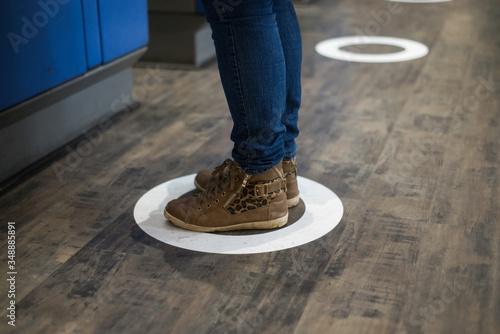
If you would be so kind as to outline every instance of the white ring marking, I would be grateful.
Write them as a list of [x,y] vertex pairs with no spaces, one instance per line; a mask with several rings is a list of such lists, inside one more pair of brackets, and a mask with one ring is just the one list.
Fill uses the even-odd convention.
[[[407,39],[379,36],[350,36],[335,38],[323,41],[317,44],[315,48],[317,52],[323,56],[339,60],[354,62],[377,63],[384,63],[399,62],[417,59],[423,57],[428,54],[428,48],[421,43]],[[383,54],[366,54],[356,53],[340,50],[343,47],[353,45],[361,45],[363,44],[380,44],[400,47],[404,49],[403,51]]]

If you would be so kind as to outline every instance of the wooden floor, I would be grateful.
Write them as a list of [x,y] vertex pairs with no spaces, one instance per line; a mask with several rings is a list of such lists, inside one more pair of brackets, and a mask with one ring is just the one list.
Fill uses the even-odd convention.
[[[143,102],[137,110],[124,112],[93,131],[67,154],[0,197],[2,272],[0,303],[0,333],[420,333],[500,333],[500,2],[463,0],[433,4],[403,4],[389,12],[390,2],[380,0],[342,1],[317,0],[298,10],[304,41],[303,94],[298,145],[299,174],[328,186],[341,197],[345,210],[341,224],[321,239],[293,249],[254,255],[215,255],[189,251],[166,245],[145,234],[134,222],[132,211],[140,196],[159,183],[217,165],[229,156],[231,123],[215,63],[200,71],[135,69],[135,97]],[[406,38],[425,43],[431,51],[426,57],[413,61],[389,64],[348,63],[322,57],[314,52],[314,45],[324,39],[363,33]],[[7,221],[16,222],[16,328],[7,325]]]

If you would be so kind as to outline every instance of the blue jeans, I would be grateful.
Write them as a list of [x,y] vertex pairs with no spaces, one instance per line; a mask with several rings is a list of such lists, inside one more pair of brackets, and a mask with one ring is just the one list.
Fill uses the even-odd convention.
[[280,162],[283,158],[290,159],[295,157],[296,151],[295,139],[299,133],[297,125],[299,108],[301,101],[301,85],[300,81],[302,54],[302,45],[299,25],[291,0],[202,0],[211,29],[216,50],[220,76],[234,125],[231,134],[231,139],[234,143],[232,157],[247,174],[261,174]]

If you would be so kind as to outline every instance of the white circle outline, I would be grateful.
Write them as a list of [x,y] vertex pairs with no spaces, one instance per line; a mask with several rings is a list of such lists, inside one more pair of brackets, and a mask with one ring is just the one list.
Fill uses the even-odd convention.
[[296,223],[266,233],[249,235],[226,235],[188,231],[175,226],[166,220],[162,213],[167,202],[178,197],[192,189],[195,174],[190,174],[161,184],[146,192],[137,202],[134,208],[134,218],[136,222],[143,231],[152,237],[167,244],[181,248],[200,252],[220,254],[252,254],[269,252],[287,249],[302,245],[315,240],[327,234],[339,223],[343,215],[343,206],[341,201],[335,193],[321,184],[303,177],[298,176],[298,182],[300,186],[301,197],[306,207],[304,214]]
[[[315,50],[321,55],[330,58],[352,62],[379,63],[387,63],[407,61],[417,59],[423,57],[428,54],[429,48],[421,43],[406,39],[382,36],[348,36],[330,39],[321,42],[316,45]],[[398,52],[382,54],[365,54],[350,52],[339,49],[346,46],[362,44],[377,44],[395,46],[405,49]]]

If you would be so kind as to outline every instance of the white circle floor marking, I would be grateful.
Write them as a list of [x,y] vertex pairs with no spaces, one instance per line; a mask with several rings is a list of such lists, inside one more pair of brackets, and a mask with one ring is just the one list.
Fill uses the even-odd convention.
[[143,231],[152,237],[167,244],[177,247],[201,252],[223,254],[249,254],[269,252],[291,248],[316,240],[331,231],[341,220],[343,213],[343,205],[338,196],[328,188],[316,182],[303,177],[298,177],[300,195],[306,209],[303,216],[296,222],[291,225],[260,234],[244,235],[226,235],[211,233],[194,232],[179,228],[167,221],[163,214],[164,206],[171,200],[179,197],[189,191],[195,189],[193,184],[195,173],[160,184],[147,192],[137,202],[134,209],[134,217],[136,222]]
[[[345,61],[354,62],[377,63],[387,63],[407,61],[417,59],[423,57],[428,54],[428,48],[424,44],[414,41],[406,39],[380,36],[349,36],[330,39],[318,43],[315,48],[318,53],[326,57]],[[405,50],[399,52],[380,54],[368,54],[349,52],[341,49],[342,47],[354,45],[361,45],[364,44],[377,44],[394,46],[403,48]]]
[[415,3],[419,4],[432,3],[451,2],[453,0],[386,0],[389,1],[393,2],[410,3]]

